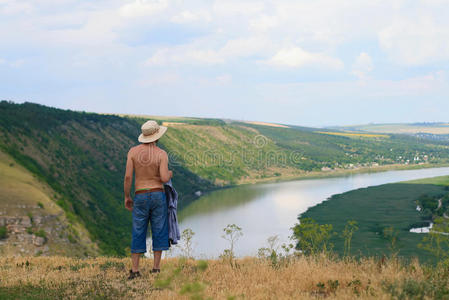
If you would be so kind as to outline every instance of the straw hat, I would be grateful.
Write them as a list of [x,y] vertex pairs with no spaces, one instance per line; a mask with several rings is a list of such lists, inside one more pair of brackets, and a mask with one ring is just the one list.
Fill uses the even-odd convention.
[[153,120],[150,120],[146,122],[141,126],[142,134],[139,135],[138,140],[139,142],[144,143],[148,143],[153,142],[157,140],[161,137],[163,136],[167,129],[167,127],[163,126],[159,126],[157,122]]

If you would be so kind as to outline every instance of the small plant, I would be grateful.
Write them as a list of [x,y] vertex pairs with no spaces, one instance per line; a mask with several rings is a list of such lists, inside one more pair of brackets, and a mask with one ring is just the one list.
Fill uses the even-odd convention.
[[181,250],[186,258],[193,258],[193,241],[192,243],[193,236],[196,234],[189,228],[188,228],[182,231],[181,238],[184,242],[183,246],[181,249]]
[[30,227],[29,226],[26,230],[27,233],[29,234],[33,234],[33,229]]
[[67,236],[67,240],[68,239],[70,243],[76,243],[76,239],[70,234],[68,234]]
[[266,259],[270,260],[272,268],[278,268],[281,266],[287,266],[290,262],[293,257],[289,252],[294,248],[294,244],[287,244],[283,243],[280,247],[283,251],[279,250],[279,236],[275,235],[270,237],[267,239],[268,247],[263,248],[259,248],[258,253],[259,258]]
[[179,293],[181,295],[186,295],[186,294],[190,295],[190,298],[195,300],[204,299],[203,292],[206,286],[202,283],[198,281],[192,281],[194,282],[185,283],[182,287]]
[[349,221],[348,221],[341,235],[344,239],[344,256],[350,256],[351,244],[352,237],[354,233],[354,232],[358,230],[357,222],[353,220]]
[[79,271],[79,270],[84,268],[89,267],[89,264],[85,263],[80,263],[82,264],[70,265],[70,270],[75,272]]
[[7,238],[8,234],[7,236],[7,227],[5,226],[0,226],[0,239],[4,239]]
[[339,281],[337,280],[328,280],[329,291],[335,295],[336,292],[339,286]]
[[30,219],[31,223],[33,223],[33,216],[31,212],[27,212],[27,215]]
[[234,267],[234,262],[235,254],[234,247],[237,240],[242,236],[243,236],[242,230],[243,229],[238,226],[234,224],[229,224],[223,229],[224,233],[222,237],[230,243],[230,247],[229,249],[225,249],[221,257],[222,258],[226,260],[228,260],[232,267],[233,265]]
[[113,268],[118,271],[122,271],[125,270],[125,266],[123,262],[107,261],[104,263],[99,265],[100,269],[100,270],[105,271],[111,268]]
[[422,241],[418,246],[423,249],[433,254],[439,261],[448,260],[449,258],[449,254],[446,249],[449,245],[449,222],[445,219],[440,217],[434,220],[434,224],[432,228],[429,233],[425,235]]
[[388,241],[389,241],[389,247],[391,251],[393,257],[396,257],[398,253],[398,243],[397,245],[398,237],[398,232],[392,227],[386,227],[388,228],[384,228],[382,233],[384,238]]
[[197,264],[197,269],[199,269],[201,271],[205,271],[208,267],[208,262],[204,260],[199,260]]
[[38,202],[37,204],[39,208],[43,209],[44,207],[43,203],[42,202]]
[[362,283],[359,279],[355,279],[351,281],[347,284],[348,287],[352,287],[353,293],[357,295],[358,297],[360,294],[360,289],[362,285]]

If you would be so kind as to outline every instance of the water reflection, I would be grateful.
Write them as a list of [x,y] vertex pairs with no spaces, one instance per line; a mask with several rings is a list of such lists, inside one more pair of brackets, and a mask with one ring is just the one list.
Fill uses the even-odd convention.
[[215,212],[222,211],[231,208],[235,208],[256,199],[264,193],[264,191],[253,186],[240,186],[238,187],[225,189],[216,191],[212,193],[204,195],[195,201],[178,213],[178,218],[181,223],[183,219],[188,218],[193,215],[198,216],[204,214],[209,215]]

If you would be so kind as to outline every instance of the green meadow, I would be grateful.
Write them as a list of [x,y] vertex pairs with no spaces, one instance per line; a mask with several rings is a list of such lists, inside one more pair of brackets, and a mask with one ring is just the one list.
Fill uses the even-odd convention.
[[340,234],[349,220],[355,220],[358,224],[359,229],[354,233],[352,240],[351,253],[357,256],[361,255],[368,256],[387,256],[394,253],[407,258],[417,257],[421,260],[426,261],[430,259],[429,253],[417,246],[422,240],[425,234],[412,233],[408,231],[412,228],[427,226],[433,217],[426,212],[421,212],[416,209],[419,199],[426,197],[433,199],[437,199],[449,193],[449,176],[443,176],[434,178],[374,186],[355,190],[333,196],[326,201],[310,209],[299,217],[302,218],[311,218],[320,224],[332,224],[333,230],[337,233],[331,240],[334,245],[335,252],[342,255],[344,251],[344,240]]

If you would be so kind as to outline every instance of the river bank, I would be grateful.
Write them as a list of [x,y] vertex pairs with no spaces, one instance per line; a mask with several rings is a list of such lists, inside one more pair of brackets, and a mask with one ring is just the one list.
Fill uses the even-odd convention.
[[228,185],[219,188],[226,188],[244,185],[284,182],[300,180],[340,177],[357,174],[374,173],[398,170],[408,170],[425,169],[432,168],[449,167],[449,163],[431,164],[427,163],[425,164],[408,165],[400,164],[396,164],[386,165],[374,167],[366,167],[354,169],[342,169],[330,171],[318,171],[303,173],[299,175],[283,176],[264,178],[250,179],[244,180],[234,185]]

